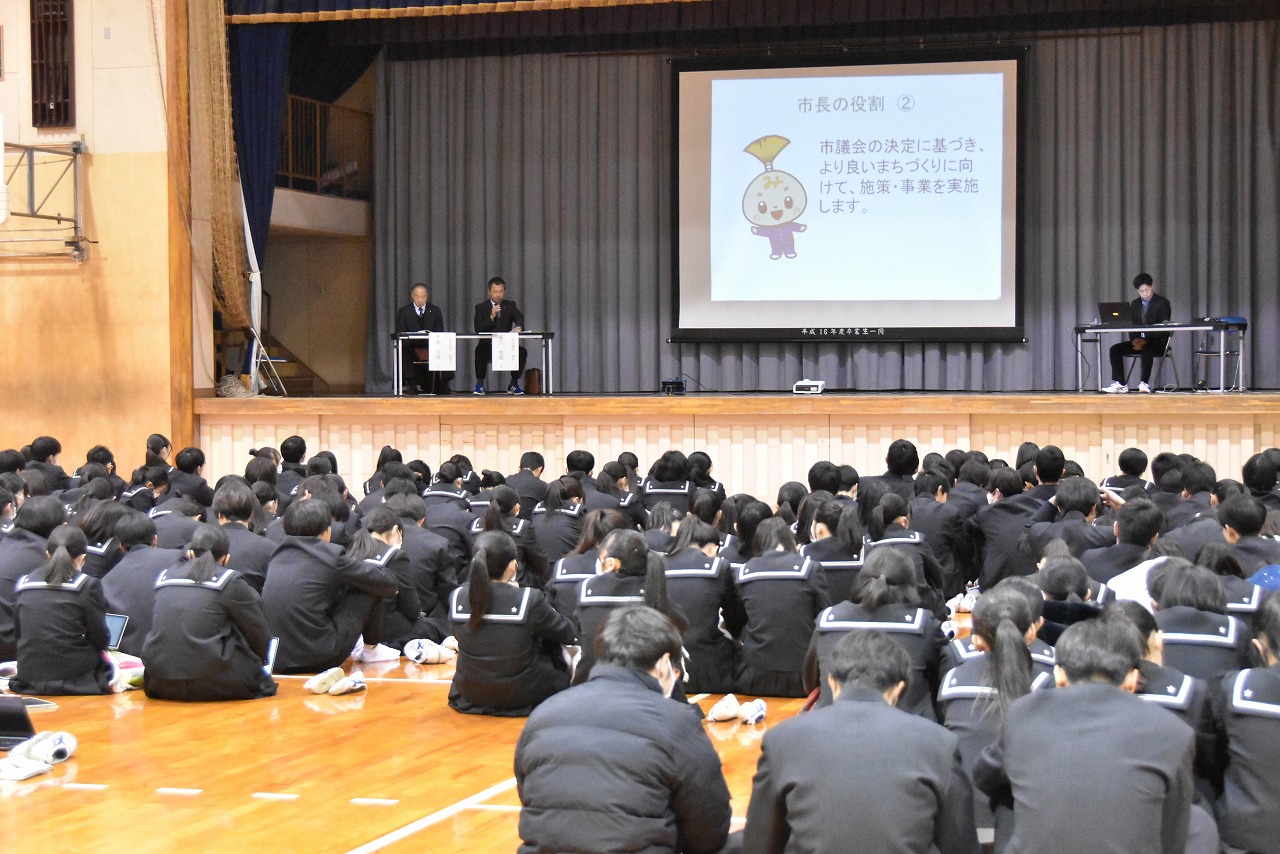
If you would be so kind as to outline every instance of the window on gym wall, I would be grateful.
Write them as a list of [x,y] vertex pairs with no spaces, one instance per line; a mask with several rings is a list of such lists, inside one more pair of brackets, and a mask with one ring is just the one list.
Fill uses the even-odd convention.
[[32,125],[37,128],[60,128],[73,126],[75,122],[74,101],[74,68],[72,0],[30,0],[31,17],[32,107]]

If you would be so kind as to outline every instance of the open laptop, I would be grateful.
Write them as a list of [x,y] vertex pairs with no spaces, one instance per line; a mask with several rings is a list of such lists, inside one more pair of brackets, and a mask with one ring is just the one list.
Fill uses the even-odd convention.
[[124,632],[129,619],[128,615],[105,613],[105,620],[109,635],[108,640],[108,650],[113,651],[118,650]]
[[1127,326],[1132,325],[1128,303],[1122,302],[1098,302],[1098,310],[1099,326]]
[[34,736],[35,731],[30,719],[27,708],[21,697],[10,695],[0,695],[0,750],[7,751]]

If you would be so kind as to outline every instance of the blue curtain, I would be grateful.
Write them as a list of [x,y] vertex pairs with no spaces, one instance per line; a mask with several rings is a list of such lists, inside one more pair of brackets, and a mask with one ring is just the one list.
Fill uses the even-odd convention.
[[262,24],[258,25],[232,25],[228,29],[233,124],[238,163],[253,245],[260,270],[265,260],[289,74],[291,24]]

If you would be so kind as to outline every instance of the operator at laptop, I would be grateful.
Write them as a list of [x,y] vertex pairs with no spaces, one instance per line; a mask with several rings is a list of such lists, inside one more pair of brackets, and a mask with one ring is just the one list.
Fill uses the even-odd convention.
[[[1125,383],[1124,358],[1128,356],[1137,356],[1141,361],[1141,374],[1138,389],[1139,393],[1151,393],[1150,381],[1154,357],[1164,353],[1169,337],[1168,333],[1131,332],[1128,340],[1114,345],[1110,349],[1110,359],[1113,377],[1111,385],[1103,389],[1104,393],[1115,394],[1128,393],[1129,389]],[[1150,326],[1170,321],[1171,317],[1171,305],[1168,299],[1155,293],[1154,281],[1150,275],[1144,272],[1134,277],[1133,286],[1140,295],[1130,303],[1130,320],[1133,326]]]

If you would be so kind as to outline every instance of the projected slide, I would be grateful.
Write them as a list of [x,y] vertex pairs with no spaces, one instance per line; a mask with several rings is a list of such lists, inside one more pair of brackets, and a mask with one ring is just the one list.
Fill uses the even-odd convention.
[[730,339],[1019,338],[1016,282],[1017,60],[997,60],[800,68],[678,70],[678,337]]

